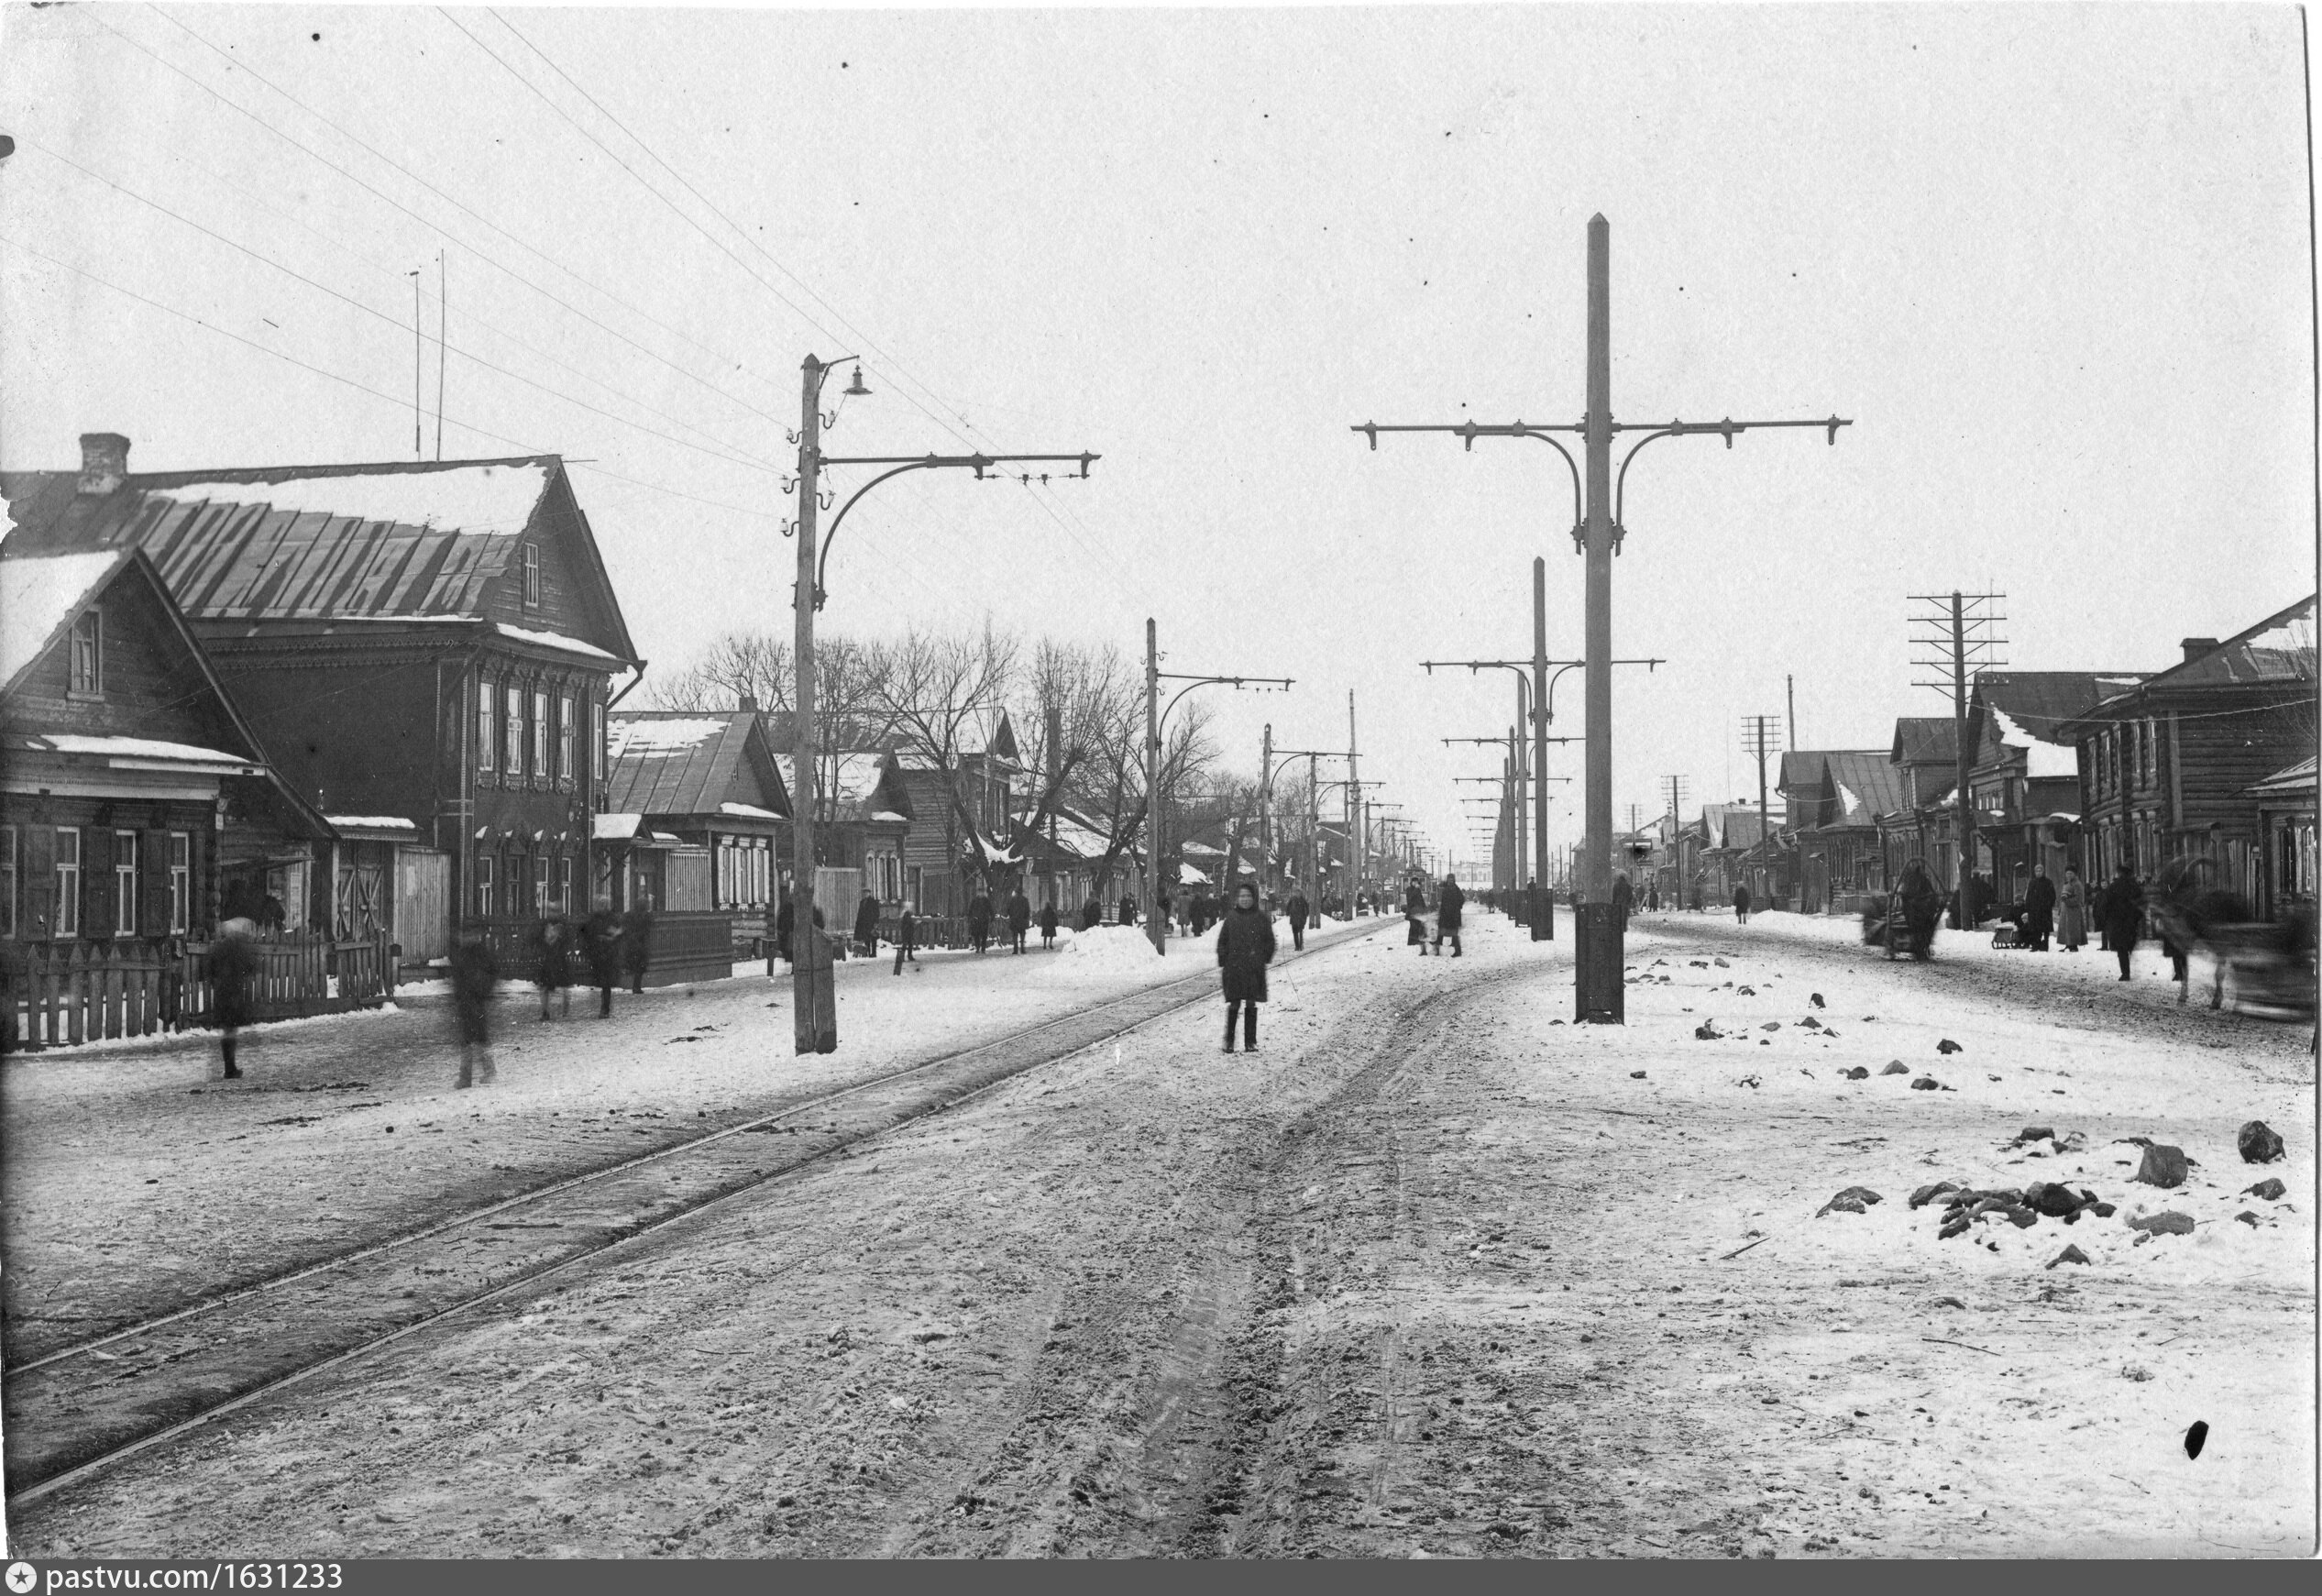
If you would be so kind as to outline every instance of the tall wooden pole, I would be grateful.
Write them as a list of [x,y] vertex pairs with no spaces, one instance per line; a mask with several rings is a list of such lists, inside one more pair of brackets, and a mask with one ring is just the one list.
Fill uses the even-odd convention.
[[1971,929],[1975,922],[1970,900],[1975,853],[1975,831],[1968,777],[1973,754],[1967,743],[1967,687],[1964,657],[1963,595],[1955,590],[1951,596],[1951,613],[1955,734],[1955,798],[1959,840],[1956,888],[1953,925],[1955,930]]
[[1611,706],[1612,557],[1609,293],[1609,224],[1600,213],[1588,224],[1587,410],[1585,421],[1585,704],[1584,835],[1578,886],[1584,901],[1577,961],[1576,1018],[1582,1022],[1623,1022],[1622,931],[1612,911],[1612,788]]
[[1366,841],[1361,831],[1356,722],[1355,692],[1350,688],[1348,696],[1349,722],[1348,767],[1349,773],[1347,792],[1347,818],[1348,852],[1345,904],[1349,920],[1353,920]]
[[828,369],[809,354],[803,364],[802,409],[798,459],[794,651],[796,675],[792,792],[793,924],[794,1048],[797,1053],[834,1051],[837,1037],[829,950],[814,926],[816,776],[819,757],[816,719],[813,598],[816,583],[819,491],[820,390]]
[[[1552,941],[1556,930],[1553,895],[1546,886],[1549,867],[1546,788],[1547,669],[1545,557],[1535,556],[1533,567],[1533,586],[1535,644],[1530,706],[1533,746],[1533,863],[1542,887],[1527,905],[1533,941]],[[1535,878],[1527,875],[1524,879],[1527,884]]]
[[1146,623],[1147,788],[1147,858],[1145,910],[1148,934],[1158,954],[1165,952],[1166,923],[1161,912],[1161,741],[1159,732],[1157,630],[1154,620],[1149,617]]

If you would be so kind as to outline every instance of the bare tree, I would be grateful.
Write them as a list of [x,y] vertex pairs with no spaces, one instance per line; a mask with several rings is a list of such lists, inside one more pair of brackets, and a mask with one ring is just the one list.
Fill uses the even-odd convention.
[[877,703],[908,752],[927,762],[941,777],[947,799],[943,820],[946,856],[979,876],[987,871],[980,844],[972,861],[964,858],[966,842],[1007,820],[1007,805],[1002,793],[991,791],[995,758],[980,758],[969,771],[969,756],[997,754],[988,745],[1018,667],[1018,646],[1015,639],[987,626],[978,634],[910,631],[886,652],[886,667],[875,687]]
[[732,633],[717,638],[694,663],[647,686],[646,699],[654,709],[703,712],[736,709],[745,696],[765,710],[787,710],[791,706],[794,679],[789,643],[768,634]]

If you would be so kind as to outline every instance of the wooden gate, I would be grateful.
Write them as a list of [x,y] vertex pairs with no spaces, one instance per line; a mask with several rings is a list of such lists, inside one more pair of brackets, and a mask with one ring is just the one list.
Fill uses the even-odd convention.
[[448,955],[450,944],[450,856],[446,853],[426,849],[402,846],[396,850],[394,919],[394,936],[405,964],[422,964]]

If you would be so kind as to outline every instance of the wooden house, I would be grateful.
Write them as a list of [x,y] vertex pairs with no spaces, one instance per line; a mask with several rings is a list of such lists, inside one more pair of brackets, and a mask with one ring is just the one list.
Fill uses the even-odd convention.
[[1948,892],[1956,886],[1954,819],[1950,801],[1956,786],[1957,720],[1947,717],[1898,717],[1887,757],[1894,773],[1895,805],[1875,816],[1886,886],[1892,888],[1914,862],[1923,864],[1933,881]]
[[2102,699],[2134,688],[2140,677],[2130,672],[2036,671],[1982,671],[1975,676],[1968,702],[1969,798],[1976,835],[1975,873],[1987,878],[1995,905],[2019,903],[2036,866],[2056,880],[2071,860],[2081,809],[2077,748],[2062,729]]
[[523,967],[523,933],[540,913],[585,911],[593,877],[591,830],[605,771],[604,721],[616,676],[641,671],[592,534],[560,457],[129,473],[127,438],[84,434],[83,468],[0,477],[17,526],[8,545],[26,553],[143,549],[199,638],[282,779],[319,809],[379,821],[360,841],[394,854],[371,861],[377,902],[408,961],[442,957],[456,925],[479,925],[501,948],[505,968]]
[[2262,919],[2279,919],[2297,912],[2311,916],[2316,912],[2317,886],[2316,802],[2316,757],[2312,754],[2251,787],[2247,795],[2255,802],[2261,834],[2260,871],[2254,906]]
[[763,954],[768,917],[778,905],[791,814],[788,786],[756,711],[746,709],[716,712],[615,711],[608,718],[607,811],[598,817],[598,841],[604,847],[610,896],[622,908],[641,902],[659,914],[713,914],[724,917],[735,957]]
[[1890,886],[1877,817],[1901,808],[1903,783],[1886,749],[1868,751],[1834,751],[1821,755],[1821,771],[1810,788],[1788,795],[1794,803],[1810,790],[1812,808],[1799,812],[1799,841],[1802,906],[1806,912],[1854,913]]
[[2173,858],[2208,859],[2225,884],[2256,901],[2267,898],[2265,825],[2258,790],[2316,752],[2316,598],[2310,595],[2223,642],[2209,638],[2184,639],[2180,664],[2148,677],[2121,683],[2055,727],[2075,750],[2080,865],[2091,881],[2107,879],[2123,864],[2148,878]]
[[959,916],[977,892],[988,893],[998,903],[1018,877],[1022,862],[1007,842],[1023,765],[1011,721],[1003,709],[971,711],[955,732],[949,748],[931,747],[922,739],[905,736],[893,748],[908,800],[909,825],[904,840],[903,864],[913,882],[919,912],[939,917]]
[[[1833,877],[1851,886],[1858,875],[1859,837],[1845,818],[1847,811],[1833,785],[1831,761],[1841,759],[1858,796],[1865,783],[1866,762],[1885,763],[1887,750],[1791,750],[1782,754],[1776,790],[1783,799],[1781,878],[1776,885],[1776,896],[1799,912],[1818,913],[1828,910]],[[1876,825],[1865,816],[1866,837],[1876,840]],[[1882,776],[1879,796],[1886,794]]]
[[[32,556],[11,542],[0,555],[0,971],[6,977],[0,1031],[12,1044],[43,1045],[150,1029],[199,1010],[198,997],[178,1009],[197,952],[221,919],[241,913],[266,922],[269,940],[328,935],[330,825],[282,781],[148,557],[134,546]],[[312,991],[278,996],[319,998],[342,973],[350,996],[382,990],[384,942],[365,942],[368,971],[338,970],[330,946],[314,949]],[[167,982],[178,989],[162,1010]]]

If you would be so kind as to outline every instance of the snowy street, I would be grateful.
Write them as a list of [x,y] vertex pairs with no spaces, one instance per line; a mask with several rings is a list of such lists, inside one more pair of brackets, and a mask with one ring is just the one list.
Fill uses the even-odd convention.
[[[2107,955],[2013,954],[1946,932],[1927,966],[1865,955],[1846,920],[1639,916],[1623,1029],[1572,1027],[1568,941],[1540,949],[1498,916],[1474,915],[1464,960],[1418,958],[1390,921],[1276,966],[1258,1054],[1219,1055],[1215,996],[1104,1039],[1095,1007],[1169,976],[1211,975],[1205,948],[1140,962],[1128,950],[930,960],[923,979],[842,966],[840,1054],[792,1060],[786,983],[721,982],[543,1027],[505,1004],[500,1085],[455,1095],[440,1016],[419,1011],[289,1028],[249,1047],[248,1082],[224,1092],[198,1048],[126,1049],[6,1063],[11,1367],[102,1329],[921,1060],[1082,1010],[1072,1051],[930,1112],[913,1108],[782,1174],[329,1367],[38,1499],[10,1504],[14,1545],[27,1555],[397,1554],[477,1555],[2130,1555],[2187,1546],[2291,1555],[2312,1541],[2314,1077],[2306,1031],[2178,1007],[2156,953],[2121,987]],[[1938,1183],[2015,1191],[2050,1178],[2116,1207],[2019,1224],[1997,1205],[1947,1239]],[[2134,1136],[2182,1149],[2193,1167],[2175,1189],[2137,1183]],[[156,1334],[103,1348],[124,1383],[168,1356]],[[2245,1165],[2235,1135],[2250,1119],[2281,1133],[2285,1160]],[[2167,1210],[2192,1228],[2147,1236],[2129,1221]],[[331,1295],[323,1275],[285,1322]],[[1820,1212],[1856,1186],[1879,1199]]]

